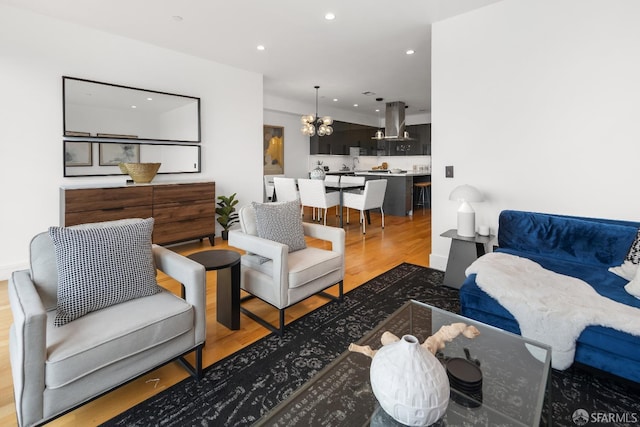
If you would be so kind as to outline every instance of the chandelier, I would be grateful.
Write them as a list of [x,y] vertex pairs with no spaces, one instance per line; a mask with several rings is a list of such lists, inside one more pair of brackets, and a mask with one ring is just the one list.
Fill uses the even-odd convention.
[[316,112],[315,116],[311,115],[302,115],[301,120],[302,126],[301,130],[304,135],[313,136],[317,133],[318,136],[332,135],[334,129],[330,126],[334,123],[330,116],[318,117],[318,92],[319,86],[313,86],[316,90]]

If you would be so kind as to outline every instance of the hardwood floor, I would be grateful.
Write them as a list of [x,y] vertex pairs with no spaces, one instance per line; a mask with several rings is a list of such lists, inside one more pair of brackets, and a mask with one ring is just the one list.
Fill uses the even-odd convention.
[[[418,209],[414,216],[400,217],[386,215],[385,220],[385,230],[381,229],[381,219],[379,214],[372,213],[372,224],[367,226],[367,233],[363,235],[355,219],[358,215],[352,210],[351,224],[345,224],[346,238],[346,264],[344,284],[345,292],[350,290],[403,262],[427,266],[431,247],[431,211]],[[50,426],[90,426],[99,424],[187,377],[186,371],[177,363],[173,362],[142,377],[53,421]],[[207,334],[206,346],[203,356],[205,366],[212,364],[268,334],[268,330],[241,314],[241,329],[233,332],[215,321],[216,302],[215,297],[216,272],[207,273]],[[0,283],[0,374],[3,380],[0,384],[0,426],[16,425],[15,411],[8,350],[8,332],[12,317],[8,301],[7,282]],[[286,310],[287,324],[326,303],[326,298],[312,297]],[[277,310],[259,301],[251,301],[254,310],[274,323],[277,323]],[[193,243],[172,247],[175,251],[184,255],[211,248],[207,240],[201,243]],[[175,293],[179,293],[179,284],[166,276],[159,275],[159,283]],[[214,249],[225,249],[230,247],[217,237]],[[327,225],[337,225],[337,218],[330,214]],[[305,221],[311,221],[310,211],[305,213]],[[317,241],[308,241],[310,245],[324,245]],[[335,295],[337,286],[328,290]]]

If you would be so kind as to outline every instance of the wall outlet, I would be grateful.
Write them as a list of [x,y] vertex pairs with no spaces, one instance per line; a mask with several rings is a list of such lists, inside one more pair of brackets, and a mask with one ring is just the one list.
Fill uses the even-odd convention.
[[452,166],[445,166],[445,177],[448,178],[453,178],[454,176],[454,167]]

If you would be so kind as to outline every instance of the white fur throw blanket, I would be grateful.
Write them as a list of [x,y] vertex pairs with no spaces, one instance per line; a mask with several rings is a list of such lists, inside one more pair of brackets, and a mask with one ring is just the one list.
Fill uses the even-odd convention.
[[467,276],[476,273],[476,282],[479,288],[495,299],[513,315],[520,327],[522,336],[544,343],[552,347],[552,368],[565,370],[573,363],[576,341],[584,328],[590,325],[599,325],[612,328],[635,335],[640,336],[640,309],[622,304],[600,295],[587,283],[579,279],[549,271],[529,259],[503,253],[490,253],[481,257],[471,264],[466,271]]

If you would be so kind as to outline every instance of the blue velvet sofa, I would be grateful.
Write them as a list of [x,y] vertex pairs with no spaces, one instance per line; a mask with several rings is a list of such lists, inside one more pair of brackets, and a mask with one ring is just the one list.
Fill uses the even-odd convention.
[[[498,245],[497,252],[503,252],[527,258],[554,272],[575,277],[589,283],[600,295],[640,309],[640,300],[625,291],[626,280],[608,271],[608,268],[621,265],[637,235],[640,223],[625,221],[576,217],[519,211],[502,211],[499,218]],[[626,378],[635,382],[640,382],[640,337],[601,326],[588,326],[578,338],[574,361]],[[479,288],[475,280],[476,274],[470,274],[460,289],[461,314],[468,317],[520,335],[520,328],[514,317],[494,299]]]

